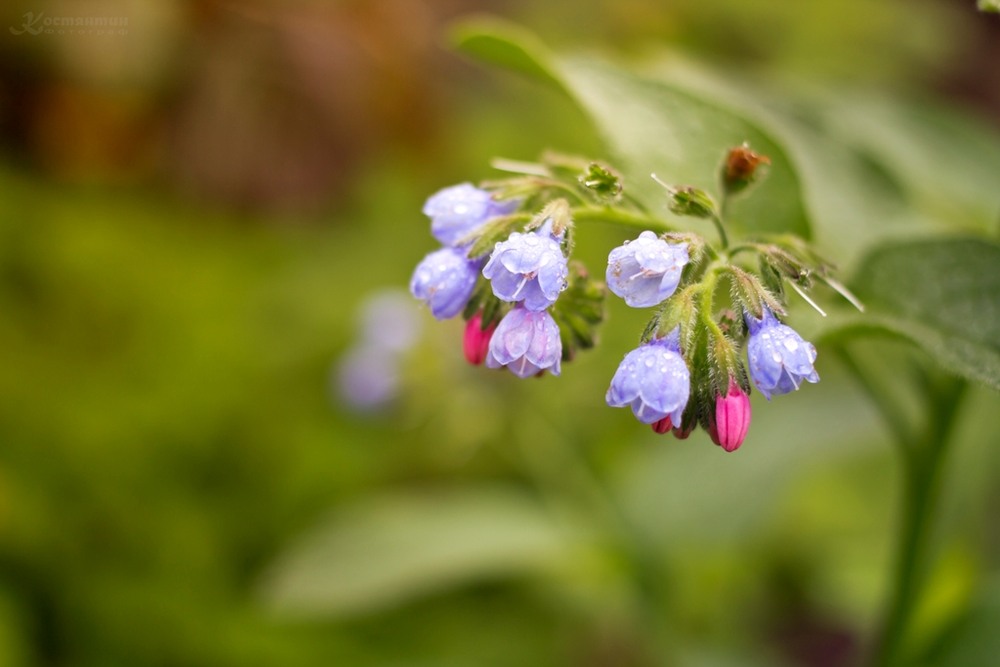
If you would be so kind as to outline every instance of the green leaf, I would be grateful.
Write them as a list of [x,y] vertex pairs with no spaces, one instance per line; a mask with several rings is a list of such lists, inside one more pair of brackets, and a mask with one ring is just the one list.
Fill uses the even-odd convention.
[[885,245],[874,250],[863,262],[853,283],[856,292],[868,308],[868,314],[843,325],[827,337],[867,331],[885,331],[904,337],[920,347],[950,371],[1000,390],[1000,245],[989,240],[968,238],[933,238]]
[[1000,135],[993,126],[974,116],[924,100],[837,91],[837,95],[829,95],[813,101],[815,110],[822,115],[825,127],[833,139],[844,146],[851,146],[884,167],[902,187],[909,202],[934,218],[947,223],[954,233],[976,233],[994,229],[1000,212],[1000,196],[997,191],[996,176],[1000,169]]
[[511,489],[481,489],[375,497],[341,510],[308,533],[281,556],[265,578],[262,589],[264,599],[275,611],[295,615],[350,615],[393,606],[422,595],[470,581],[518,573],[543,567],[564,554],[569,535],[534,502]]
[[542,79],[557,86],[561,84],[541,62],[551,57],[547,53],[546,48],[536,35],[512,23],[490,17],[483,17],[458,24],[452,32],[452,39],[456,47],[462,51],[483,61],[502,66],[508,69]]
[[729,209],[729,223],[750,231],[782,231],[808,236],[810,231],[797,178],[784,151],[766,132],[737,114],[666,83],[638,76],[627,69],[590,56],[556,56],[544,49],[537,38],[518,27],[494,20],[463,24],[456,32],[456,45],[462,51],[492,63],[530,74],[560,86],[588,113],[615,158],[611,161],[624,175],[625,191],[654,212],[666,212],[667,192],[651,178],[652,172],[668,184],[691,186],[711,192],[720,201],[719,167],[730,149],[747,141],[754,150],[767,156],[772,160],[768,178],[754,188],[753,195],[734,199]]
[[815,116],[824,116],[827,106],[840,106],[844,92],[839,90],[820,97],[810,91],[790,89],[786,81],[779,86],[756,80],[734,78],[695,63],[677,54],[670,53],[653,59],[646,67],[652,76],[739,113],[761,127],[783,147],[800,182],[813,240],[826,256],[851,266],[866,249],[888,238],[934,231],[926,215],[918,215],[905,199],[896,174],[888,171],[886,166],[854,148],[856,142],[816,121]]

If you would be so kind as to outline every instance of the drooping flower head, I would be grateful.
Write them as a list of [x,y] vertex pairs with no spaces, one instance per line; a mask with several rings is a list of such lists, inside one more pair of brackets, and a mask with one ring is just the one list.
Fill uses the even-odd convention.
[[720,446],[727,452],[732,452],[739,448],[746,436],[751,420],[751,408],[749,397],[735,381],[731,380],[726,395],[717,395],[714,413],[709,416],[709,434],[714,443]]
[[485,364],[489,368],[497,368],[506,367],[518,377],[524,378],[534,375],[544,370],[548,370],[554,375],[559,375],[562,350],[559,328],[552,316],[546,311],[533,311],[517,305],[502,319],[491,337]]
[[467,258],[465,251],[457,248],[445,247],[429,254],[418,264],[410,281],[410,290],[414,297],[425,302],[430,306],[433,316],[438,319],[448,319],[455,316],[461,312],[471,297],[478,275],[478,263]]
[[500,299],[507,302],[522,303],[525,309],[532,311],[541,311],[552,305],[567,285],[568,265],[559,242],[543,229],[526,233],[514,232],[506,241],[498,242],[488,262],[483,270],[483,275],[490,280],[493,293]]
[[482,322],[482,312],[478,312],[469,319],[466,325],[463,340],[463,349],[466,360],[473,365],[481,365],[487,357],[490,342],[498,324],[494,322],[483,329]]
[[690,373],[679,351],[679,331],[675,329],[668,337],[653,340],[626,354],[613,377],[606,395],[606,402],[612,407],[630,407],[638,420],[649,425],[669,417],[671,428],[680,426],[683,412],[690,394]]
[[477,229],[491,218],[513,212],[520,203],[516,201],[496,201],[489,192],[475,187],[469,183],[463,183],[440,190],[428,199],[423,208],[423,213],[431,218],[431,232],[443,245],[457,246],[459,241]]
[[624,299],[629,306],[637,308],[653,306],[662,302],[674,293],[680,281],[682,270],[689,260],[688,248],[683,244],[669,244],[651,231],[643,231],[638,238],[614,249],[609,254],[606,278],[609,289],[618,296]]
[[745,320],[749,329],[749,338],[747,349],[750,375],[755,385],[767,399],[773,395],[782,395],[798,389],[803,380],[813,383],[818,382],[820,378],[813,365],[817,355],[815,348],[790,327],[781,323],[770,310],[765,307],[762,318],[758,319],[745,312]]

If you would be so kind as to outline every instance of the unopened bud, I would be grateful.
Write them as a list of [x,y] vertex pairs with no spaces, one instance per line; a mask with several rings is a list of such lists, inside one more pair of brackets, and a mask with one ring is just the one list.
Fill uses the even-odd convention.
[[653,431],[659,434],[663,434],[671,430],[673,427],[670,416],[669,416],[652,423],[651,426]]
[[465,358],[471,365],[482,365],[487,355],[490,341],[498,323],[494,321],[484,329],[482,325],[482,312],[478,312],[467,321],[463,342]]
[[586,171],[579,176],[579,182],[601,199],[613,203],[621,199],[622,188],[621,177],[610,167],[592,161],[588,166]]
[[770,160],[767,156],[759,154],[751,150],[745,142],[743,145],[733,148],[728,152],[723,169],[723,182],[728,193],[739,192],[760,178],[764,170],[758,168],[762,165],[770,165]]
[[731,380],[726,396],[719,395],[716,400],[715,415],[710,415],[709,430],[710,436],[714,443],[720,446],[727,452],[732,452],[739,448],[746,436],[751,420],[751,408],[749,397],[737,383]]
[[667,189],[670,197],[669,206],[671,212],[680,215],[702,218],[711,218],[717,216],[717,208],[715,203],[706,191],[691,186],[678,186]]

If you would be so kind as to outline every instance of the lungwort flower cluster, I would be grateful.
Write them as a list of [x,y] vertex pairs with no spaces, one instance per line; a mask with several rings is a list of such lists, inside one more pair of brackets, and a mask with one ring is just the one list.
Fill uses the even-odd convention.
[[[701,218],[713,223],[719,238],[717,244],[651,213],[625,190],[619,174],[603,164],[549,154],[538,164],[500,163],[512,176],[476,187],[468,183],[446,188],[429,198],[423,210],[430,219],[432,234],[444,245],[421,260],[409,284],[412,295],[425,302],[438,320],[461,316],[467,321],[462,346],[469,363],[509,371],[521,378],[561,373],[562,363],[595,344],[608,290],[632,308],[652,310],[638,347],[626,353],[611,378],[605,399],[610,407],[628,407],[640,422],[684,440],[700,425],[724,451],[734,451],[745,441],[751,421],[750,393],[755,386],[767,400],[818,380],[815,347],[779,319],[786,314],[786,286],[815,306],[805,291],[821,282],[860,306],[830,275],[830,267],[794,236],[747,238],[731,246],[722,213],[726,199],[742,192],[760,178],[770,161],[745,145],[731,149],[720,164],[720,204],[700,188],[663,183],[666,206],[675,216]],[[594,279],[581,263],[571,259],[578,226],[597,220],[639,230],[609,252],[603,283]]]

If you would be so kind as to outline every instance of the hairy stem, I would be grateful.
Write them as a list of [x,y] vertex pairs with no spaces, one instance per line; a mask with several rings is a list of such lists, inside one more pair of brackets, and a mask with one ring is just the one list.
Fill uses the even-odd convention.
[[573,220],[578,222],[587,221],[594,221],[615,224],[662,233],[677,231],[664,221],[648,215],[607,207],[600,208],[591,206],[577,207],[570,210]]

